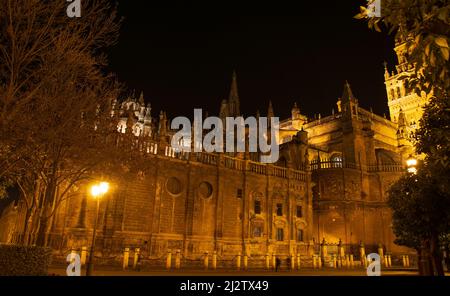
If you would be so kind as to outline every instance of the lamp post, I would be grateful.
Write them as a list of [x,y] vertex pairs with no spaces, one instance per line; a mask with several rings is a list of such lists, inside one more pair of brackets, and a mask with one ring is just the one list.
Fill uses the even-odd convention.
[[105,182],[100,182],[100,183],[92,186],[90,192],[93,197],[96,201],[96,212],[93,233],[91,246],[88,259],[86,272],[86,276],[90,276],[92,275],[93,267],[93,256],[95,247],[96,231],[98,221],[99,207],[101,197],[109,190],[109,183]]
[[416,158],[414,158],[411,154],[406,161],[407,168],[407,172],[412,174],[416,174],[417,172],[417,166],[418,162]]

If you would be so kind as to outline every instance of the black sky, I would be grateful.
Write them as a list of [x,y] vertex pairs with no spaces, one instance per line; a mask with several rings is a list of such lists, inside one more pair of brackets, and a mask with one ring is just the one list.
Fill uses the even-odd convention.
[[119,42],[110,52],[111,68],[130,89],[143,90],[147,101],[152,103],[154,116],[163,108],[170,117],[178,115],[192,116],[194,106],[206,109],[210,115],[217,114],[222,99],[227,97],[233,68],[237,71],[242,112],[246,115],[253,115],[258,108],[264,116],[267,110],[268,100],[272,100],[276,114],[283,118],[289,115],[293,104],[296,100],[303,113],[312,116],[316,113],[328,116],[342,92],[344,81],[348,80],[361,105],[379,114],[388,113],[383,74],[383,61],[387,61],[391,69],[396,61],[393,49],[393,38],[385,33],[371,32],[366,23],[352,18],[358,11],[358,6],[366,2],[345,0],[272,2],[232,1],[145,1],[119,0],[119,10],[124,19]]

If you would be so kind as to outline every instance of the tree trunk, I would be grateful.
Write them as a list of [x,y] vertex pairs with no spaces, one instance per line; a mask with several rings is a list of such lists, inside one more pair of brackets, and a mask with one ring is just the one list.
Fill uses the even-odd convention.
[[421,249],[416,249],[418,260],[418,269],[419,275],[424,275],[424,270],[422,262],[422,254]]
[[29,237],[31,226],[33,222],[33,209],[27,209],[26,212],[25,216],[24,225],[22,233],[21,244],[26,246],[27,245],[29,244]]
[[36,234],[36,245],[41,246],[45,246],[45,234],[47,230],[47,225],[48,221],[46,217],[41,217],[40,221],[40,225],[38,230]]
[[56,189],[56,182],[53,177],[49,183],[45,191],[45,196],[42,205],[42,213],[40,217],[40,227],[37,234],[36,244],[40,246],[46,246],[46,238],[48,230],[49,224],[49,219],[53,214],[52,210],[55,197]]
[[434,234],[433,234],[430,245],[430,252],[434,269],[438,276],[445,276],[443,267],[442,262],[442,255],[439,246],[439,239],[438,235]]
[[418,263],[422,266],[419,269],[422,273],[419,275],[424,276],[432,276],[433,274],[433,267],[430,258],[429,249],[430,251],[429,243],[427,240],[423,240],[425,241],[422,241],[421,249],[420,254],[421,252],[420,258],[420,262]]

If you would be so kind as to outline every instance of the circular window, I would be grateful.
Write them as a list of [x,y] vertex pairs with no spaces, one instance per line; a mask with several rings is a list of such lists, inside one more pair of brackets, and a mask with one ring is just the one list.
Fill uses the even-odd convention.
[[182,184],[180,180],[175,177],[171,177],[167,180],[166,187],[166,188],[169,193],[173,195],[177,195],[181,193],[182,191]]
[[211,184],[207,182],[201,182],[198,188],[198,195],[203,198],[207,198],[211,197],[211,196],[213,192],[213,188]]

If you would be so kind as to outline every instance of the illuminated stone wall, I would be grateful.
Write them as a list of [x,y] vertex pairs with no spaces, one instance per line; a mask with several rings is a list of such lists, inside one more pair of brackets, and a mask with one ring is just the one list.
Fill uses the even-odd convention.
[[[268,252],[282,255],[306,253],[312,237],[312,195],[310,187],[310,173],[230,158],[218,157],[213,160],[214,165],[197,161],[173,159],[156,154],[150,161],[149,169],[142,174],[124,173],[114,179],[111,193],[101,203],[99,217],[97,248],[99,252],[115,254],[122,251],[124,247],[140,247],[151,256],[157,257],[166,254],[168,250],[180,250],[184,256],[195,258],[207,252],[217,251],[220,256],[235,256],[239,253],[257,256],[263,256]],[[69,249],[88,245],[94,221],[95,202],[89,198],[82,202],[86,195],[86,189],[80,187],[80,195],[61,205],[51,235],[51,244],[56,248]],[[278,229],[283,229],[283,240],[277,240]],[[282,205],[282,214],[277,216],[277,203]],[[255,213],[255,202],[259,203],[260,213]],[[301,206],[301,217],[297,217],[297,206]],[[302,241],[298,240],[299,230],[302,230]]]

